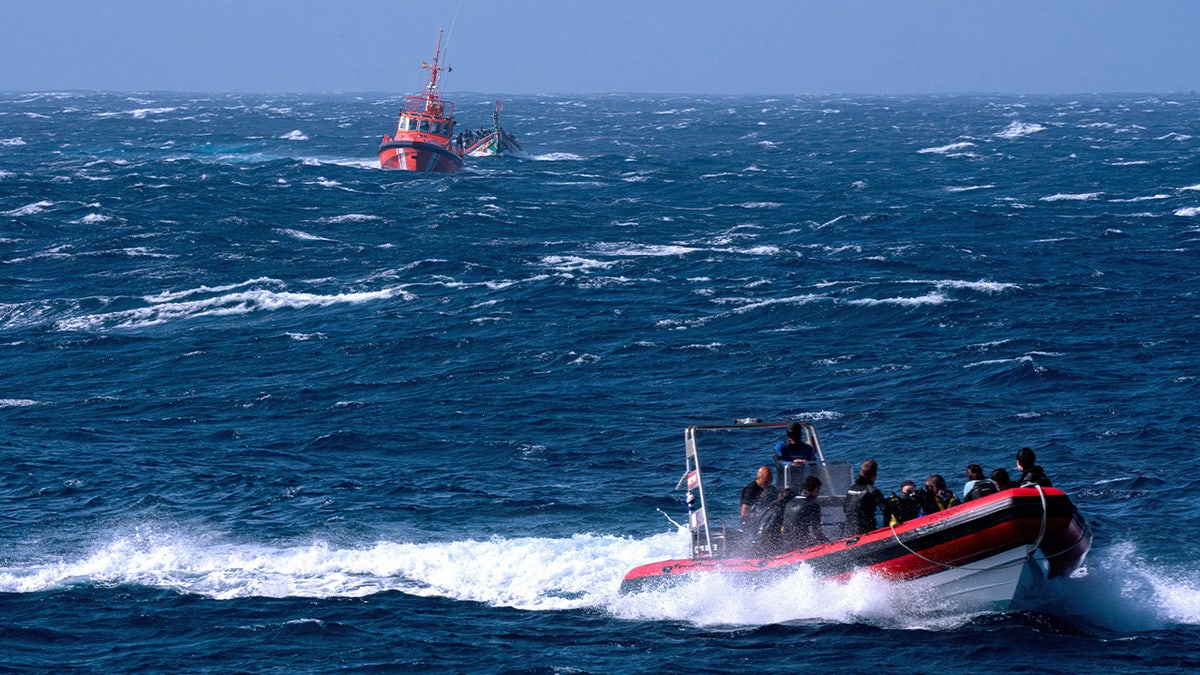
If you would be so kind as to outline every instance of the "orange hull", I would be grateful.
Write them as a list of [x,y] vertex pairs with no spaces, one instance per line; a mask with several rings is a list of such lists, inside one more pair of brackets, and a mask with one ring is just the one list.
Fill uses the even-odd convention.
[[454,150],[442,145],[425,141],[400,139],[388,140],[385,136],[385,141],[380,147],[378,153],[381,168],[396,169],[420,172],[455,172],[463,167],[464,161]]

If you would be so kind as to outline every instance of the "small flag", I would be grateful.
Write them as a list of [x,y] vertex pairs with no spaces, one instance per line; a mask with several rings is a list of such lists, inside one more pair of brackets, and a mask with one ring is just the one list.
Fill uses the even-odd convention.
[[694,489],[698,484],[698,472],[694,470],[687,474],[686,478],[687,484],[687,489],[690,490]]

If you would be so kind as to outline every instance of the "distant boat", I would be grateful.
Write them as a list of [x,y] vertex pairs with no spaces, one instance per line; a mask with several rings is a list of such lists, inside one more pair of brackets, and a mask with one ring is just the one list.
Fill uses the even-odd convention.
[[522,148],[514,136],[502,128],[499,123],[499,114],[503,108],[503,101],[497,101],[493,114],[493,129],[489,131],[480,130],[483,135],[462,144],[466,147],[465,154],[475,157],[490,156],[496,156],[521,152]]
[[439,64],[442,33],[440,29],[433,65],[423,62],[422,67],[431,71],[428,84],[420,94],[406,96],[404,107],[400,112],[396,133],[391,136],[385,134],[378,151],[381,168],[425,172],[455,172],[464,166],[462,147],[451,142],[454,130],[453,103],[442,99],[438,79],[440,72],[451,68]]

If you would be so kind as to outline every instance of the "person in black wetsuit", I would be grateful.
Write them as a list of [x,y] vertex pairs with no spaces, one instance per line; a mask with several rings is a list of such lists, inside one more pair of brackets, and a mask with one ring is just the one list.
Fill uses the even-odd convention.
[[1025,447],[1019,450],[1016,456],[1017,467],[1021,472],[1021,476],[1016,482],[1017,486],[1036,485],[1044,487],[1052,487],[1051,482],[1042,468],[1036,464],[1036,457],[1034,452],[1031,448]]
[[926,478],[924,490],[920,491],[917,496],[922,505],[921,516],[927,515],[961,504],[957,496],[948,488],[944,477],[939,474],[932,474]]
[[1012,481],[1006,469],[1001,467],[995,469],[990,476],[992,482],[997,486],[998,490],[1006,490],[1016,486]]
[[877,463],[871,458],[862,463],[858,477],[848,490],[844,504],[846,535],[851,536],[864,534],[878,528],[875,514],[877,510],[883,511],[884,521],[888,520],[890,510],[884,497],[874,484],[877,473]]
[[771,503],[766,506],[758,520],[753,535],[754,553],[758,555],[775,555],[786,550],[782,527],[785,508],[798,495],[790,488],[785,488]]
[[788,502],[784,509],[782,517],[782,528],[783,542],[787,549],[792,550],[811,546],[828,541],[821,528],[822,512],[817,500],[822,482],[815,476],[810,475],[805,478],[802,493]]
[[755,480],[742,489],[740,499],[740,515],[743,527],[753,524],[753,522],[778,495],[778,491],[773,482],[773,475],[771,469],[764,465],[758,469]]

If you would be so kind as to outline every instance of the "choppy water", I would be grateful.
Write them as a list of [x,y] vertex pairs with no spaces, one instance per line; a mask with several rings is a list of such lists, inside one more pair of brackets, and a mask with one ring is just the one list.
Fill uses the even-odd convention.
[[[0,94],[0,670],[76,672],[777,672],[869,666],[894,672],[975,672],[982,662],[1068,673],[1189,672],[1200,666],[1200,545],[1194,540],[1200,352],[1200,102],[1196,97],[984,98],[510,97],[503,118],[529,156],[477,159],[459,175],[415,176],[379,170],[372,152],[393,123],[399,97]],[[1045,608],[1005,614],[964,614],[866,577],[838,585],[800,575],[752,592],[712,580],[675,592],[618,597],[619,578],[636,563],[685,553],[687,543],[657,509],[680,520],[683,427],[744,417],[816,420],[827,455],[879,459],[881,487],[937,471],[958,485],[966,462],[1008,467],[1025,444],[1088,515],[1097,536],[1083,575],[1053,585]],[[729,500],[769,450],[767,440],[727,462]],[[460,123],[488,124],[493,96],[456,95]]]

